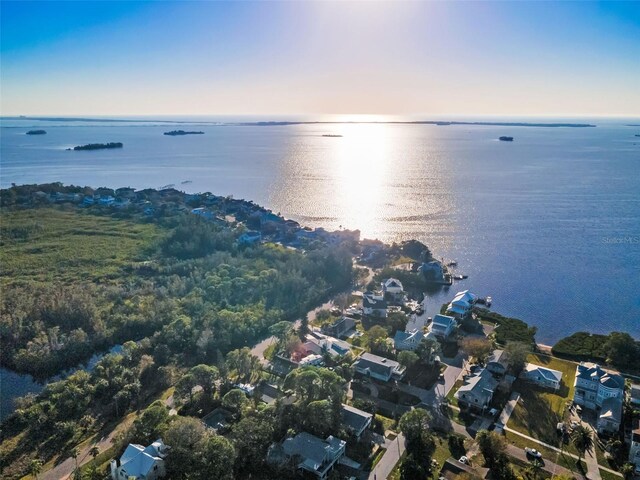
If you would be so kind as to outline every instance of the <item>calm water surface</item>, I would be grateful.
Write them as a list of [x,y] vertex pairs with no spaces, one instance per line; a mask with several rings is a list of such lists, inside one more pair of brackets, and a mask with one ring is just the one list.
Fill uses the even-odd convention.
[[[360,228],[364,237],[393,241],[415,238],[425,242],[438,257],[458,260],[458,270],[470,278],[429,299],[431,313],[458,290],[468,288],[481,295],[492,295],[496,311],[521,318],[538,327],[537,341],[549,343],[578,330],[598,332],[625,330],[640,338],[640,137],[640,127],[625,126],[640,121],[596,120],[597,128],[552,128],[391,124],[327,124],[275,126],[96,124],[4,120],[1,129],[0,185],[57,181],[92,186],[160,187],[170,184],[189,192],[209,192],[253,200],[309,226]],[[66,151],[67,146],[109,141],[123,141],[124,149],[83,152]],[[204,130],[206,135],[169,137],[161,133],[176,128]],[[23,133],[30,128],[45,128],[47,136],[28,136]],[[513,143],[496,141],[501,134],[515,136]],[[343,137],[323,138],[322,134],[339,134]]]

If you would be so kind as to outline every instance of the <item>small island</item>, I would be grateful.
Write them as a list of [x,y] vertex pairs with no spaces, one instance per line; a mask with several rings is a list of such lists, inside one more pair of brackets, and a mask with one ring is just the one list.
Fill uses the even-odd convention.
[[175,131],[164,132],[164,135],[172,136],[193,135],[197,135],[204,134],[204,132],[202,131],[191,131],[177,130],[173,130]]
[[343,135],[337,134],[323,134],[322,137],[343,137]]
[[499,139],[501,141],[511,142],[515,139],[513,137],[509,136],[500,136]]
[[108,149],[123,148],[123,143],[119,142],[110,142],[108,143],[101,143],[89,144],[78,146],[71,148],[66,149],[71,150],[77,151],[82,150],[91,150]]
[[47,133],[45,130],[29,130],[29,131],[25,133],[28,135],[43,135]]

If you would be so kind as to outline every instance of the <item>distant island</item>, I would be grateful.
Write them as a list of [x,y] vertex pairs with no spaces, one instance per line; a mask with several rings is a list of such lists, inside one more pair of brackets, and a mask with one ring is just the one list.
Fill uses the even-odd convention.
[[343,135],[335,134],[323,134],[322,137],[343,137]]
[[500,136],[499,139],[501,141],[512,142],[514,139],[514,137],[508,136]]
[[108,149],[123,148],[123,143],[119,142],[111,142],[107,143],[101,143],[89,144],[78,146],[73,147],[73,149],[69,148],[66,150],[73,150],[77,151],[82,150],[91,150]]
[[202,131],[192,131],[176,130],[172,130],[174,131],[164,132],[164,135],[172,136],[193,135],[197,135],[204,134],[204,132]]
[[47,133],[45,130],[29,130],[29,131],[25,133],[28,135],[43,135]]

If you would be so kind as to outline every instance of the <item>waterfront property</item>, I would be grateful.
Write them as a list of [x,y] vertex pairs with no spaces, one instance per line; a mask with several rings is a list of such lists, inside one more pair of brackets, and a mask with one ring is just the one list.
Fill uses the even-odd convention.
[[398,351],[408,350],[413,351],[417,349],[424,337],[423,331],[419,329],[415,329],[409,332],[397,330],[395,334],[394,339],[394,348]]
[[544,388],[548,388],[558,391],[562,381],[562,372],[531,363],[527,363],[520,375],[520,378]]
[[614,433],[618,431],[622,418],[623,401],[625,381],[619,373],[601,368],[597,363],[581,362],[576,368],[574,403],[588,409],[598,412],[597,429],[599,433]]
[[630,386],[629,393],[629,402],[637,408],[640,408],[640,384],[633,384]]
[[321,480],[326,479],[329,473],[338,461],[345,455],[346,441],[330,436],[324,440],[306,432],[301,432],[293,437],[289,437],[280,444],[275,444],[270,447],[268,455],[269,461],[275,463],[282,464],[292,460],[296,461],[298,469],[309,472]]
[[473,374],[465,378],[463,384],[454,395],[461,407],[467,407],[476,410],[483,410],[488,407],[499,384],[488,369],[482,368]]
[[444,339],[448,338],[454,331],[457,326],[457,323],[454,317],[438,314],[434,316],[434,317],[429,327],[429,332],[439,338]]
[[137,444],[129,444],[120,458],[112,460],[110,466],[112,480],[155,480],[165,476],[166,472],[164,462],[167,452],[167,448],[160,438],[145,448]]
[[372,414],[348,405],[342,403],[341,416],[342,423],[355,437],[359,439],[367,428],[370,426],[373,418]]
[[399,380],[404,376],[405,368],[395,361],[376,355],[369,353],[364,353],[354,364],[355,371],[366,376],[386,383],[392,379]]
[[457,293],[449,304],[446,310],[447,314],[459,319],[465,318],[471,314],[472,309],[478,298],[475,294],[471,293],[468,289]]

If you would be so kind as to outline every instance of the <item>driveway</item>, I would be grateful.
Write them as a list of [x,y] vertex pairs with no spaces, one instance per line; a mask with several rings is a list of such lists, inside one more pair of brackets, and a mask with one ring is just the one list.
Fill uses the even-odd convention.
[[386,480],[389,475],[399,460],[405,450],[405,437],[400,433],[395,440],[388,444],[387,449],[382,458],[371,472],[369,475],[368,480]]

